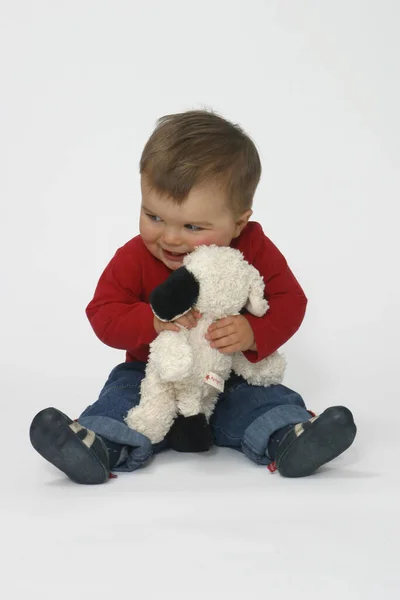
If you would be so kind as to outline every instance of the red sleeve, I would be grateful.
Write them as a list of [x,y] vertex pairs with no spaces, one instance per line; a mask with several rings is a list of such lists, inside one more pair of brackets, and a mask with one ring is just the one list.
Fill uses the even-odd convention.
[[132,255],[132,253],[122,246],[116,253],[103,272],[97,285],[93,298],[86,309],[86,314],[95,333],[102,342],[111,347],[124,350],[133,350],[141,346],[150,344],[156,338],[156,332],[153,325],[154,316],[150,305],[140,300],[142,289],[142,276],[140,260]]
[[248,351],[244,353],[249,362],[257,362],[265,358],[277,350],[290,339],[299,328],[304,318],[307,304],[307,299],[301,287],[289,267],[285,258],[274,244],[262,233],[261,243],[254,258],[250,261],[263,277],[265,285],[265,296],[269,304],[269,308],[265,316],[260,318],[247,313],[244,315],[250,323],[254,333],[257,351]]

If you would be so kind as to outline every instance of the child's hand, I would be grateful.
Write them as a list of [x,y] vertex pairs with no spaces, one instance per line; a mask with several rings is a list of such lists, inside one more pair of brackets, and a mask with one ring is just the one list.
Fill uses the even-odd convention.
[[180,328],[172,323],[162,321],[155,316],[154,317],[154,321],[153,321],[155,332],[156,330],[157,335],[161,333],[163,331],[171,331],[178,332]]
[[177,323],[183,326],[188,329],[190,329],[197,326],[197,322],[201,317],[202,316],[199,312],[192,309],[187,313],[181,317],[178,317],[180,318],[174,320],[174,323]]
[[173,322],[166,322],[162,321],[155,316],[154,317],[154,327],[157,334],[161,333],[161,332],[166,330],[170,331],[179,332],[179,327],[175,323],[183,326],[189,329],[196,326],[198,319],[202,316],[199,312],[192,310],[190,312],[177,319]]
[[255,350],[255,341],[253,331],[249,323],[245,317],[241,315],[237,315],[224,318],[214,323],[209,327],[208,332],[205,337],[210,341],[211,347],[216,349],[225,354],[230,354],[238,351]]

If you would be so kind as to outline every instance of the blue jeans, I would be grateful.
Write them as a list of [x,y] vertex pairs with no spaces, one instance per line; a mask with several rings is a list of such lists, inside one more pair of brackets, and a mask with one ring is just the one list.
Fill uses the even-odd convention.
[[[268,387],[252,386],[239,376],[232,374],[220,396],[210,422],[214,436],[214,443],[218,446],[230,447],[242,452],[258,464],[267,465],[272,462],[268,454],[268,442],[274,432],[288,425],[308,421],[310,417],[303,400],[299,394],[282,385],[276,385]],[[145,370],[145,364],[137,362],[133,363],[126,362],[118,365],[112,370],[96,402],[86,408],[78,420],[80,424],[90,429],[111,443],[110,448],[123,447],[117,466],[113,467],[113,471],[132,471],[142,466],[155,454],[168,448],[166,440],[153,445],[148,438],[130,428],[125,424],[124,419],[130,409],[140,402],[140,386]]]

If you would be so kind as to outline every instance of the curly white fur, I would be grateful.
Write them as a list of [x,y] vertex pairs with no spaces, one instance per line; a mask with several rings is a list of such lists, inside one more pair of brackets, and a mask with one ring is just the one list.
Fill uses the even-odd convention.
[[166,331],[161,333],[150,346],[150,354],[146,369],[146,375],[141,384],[141,403],[129,411],[125,420],[130,427],[148,437],[152,443],[158,443],[165,437],[177,415],[192,416],[202,412],[209,419],[213,411],[220,391],[209,384],[206,378],[211,372],[223,381],[227,380],[232,370],[246,379],[249,384],[268,386],[282,382],[286,364],[283,356],[277,352],[257,363],[250,363],[241,352],[226,356],[212,347],[204,337],[211,323],[226,316],[238,314],[243,307],[256,316],[263,316],[268,309],[268,303],[264,297],[264,282],[258,271],[246,261],[240,251],[229,247],[201,246],[184,258],[184,265],[200,283],[200,291],[195,307],[202,315],[195,328],[188,330],[182,327],[178,333]]

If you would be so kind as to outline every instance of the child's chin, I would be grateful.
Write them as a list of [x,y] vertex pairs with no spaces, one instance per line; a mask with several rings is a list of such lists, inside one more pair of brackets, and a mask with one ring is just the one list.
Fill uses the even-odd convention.
[[178,263],[179,262],[170,262],[168,261],[165,263],[167,267],[171,270],[176,270],[183,266],[183,261]]

